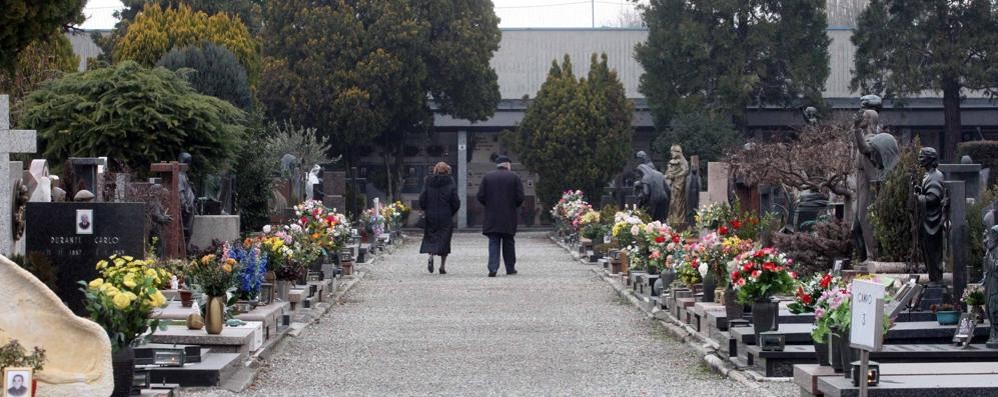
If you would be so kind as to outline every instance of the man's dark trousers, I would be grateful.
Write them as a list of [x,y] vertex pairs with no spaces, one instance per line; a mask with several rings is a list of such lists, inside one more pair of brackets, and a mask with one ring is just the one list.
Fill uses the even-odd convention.
[[500,249],[507,273],[515,271],[515,261],[516,263],[514,235],[510,234],[494,233],[487,234],[489,241],[489,250],[488,271],[494,273],[498,272],[500,257]]

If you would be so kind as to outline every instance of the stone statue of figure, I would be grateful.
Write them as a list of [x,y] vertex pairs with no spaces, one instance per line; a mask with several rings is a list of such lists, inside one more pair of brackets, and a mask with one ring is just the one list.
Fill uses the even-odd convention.
[[648,164],[639,164],[636,168],[641,177],[634,183],[635,193],[639,198],[639,205],[646,210],[653,220],[665,222],[667,219],[670,202],[671,194],[664,175],[656,170]]
[[635,158],[639,160],[639,164],[645,164],[649,166],[653,169],[657,169],[652,161],[650,157],[646,152],[642,151],[638,151],[635,155]]
[[[998,319],[998,225],[989,228],[985,233],[985,243],[987,249],[984,260],[984,276],[982,282],[985,292],[985,297],[986,311],[989,319]],[[998,321],[991,320],[990,337],[985,346],[992,349],[998,348]]]
[[314,187],[322,182],[320,181],[319,175],[322,171],[322,167],[317,164],[312,167],[312,168],[309,172],[307,177],[305,194],[307,199],[310,200],[314,199]]
[[[195,213],[195,206],[196,196],[191,183],[187,175],[187,171],[180,171],[178,178],[178,186],[180,195],[181,213],[181,218],[184,236],[185,247],[189,247],[192,232],[193,220]],[[189,169],[192,162],[192,155],[186,152],[182,152],[178,157],[178,162],[182,164],[187,164]]]
[[687,202],[685,192],[686,192],[687,178],[690,174],[690,169],[689,164],[683,155],[681,145],[675,144],[671,146],[670,154],[670,158],[666,172],[665,177],[671,189],[671,199],[668,216],[668,224],[674,227],[679,227],[685,223],[687,215]]
[[946,205],[948,200],[943,182],[945,176],[937,169],[938,163],[938,155],[935,149],[930,147],[925,147],[920,150],[918,157],[919,164],[926,170],[921,184],[914,186],[914,193],[917,200],[916,218],[919,224],[918,233],[919,246],[928,271],[930,285],[941,286],[943,274],[943,258],[944,228],[947,220]]
[[[685,196],[686,203],[685,207],[686,213],[684,221],[685,225],[693,225],[695,222],[695,218],[696,212],[700,205],[700,192],[701,188],[699,172],[699,160],[697,159],[690,167],[690,172],[686,179],[685,187],[686,197]],[[698,158],[696,155],[691,158]]]
[[802,111],[805,122],[808,126],[816,126],[818,123],[818,111],[814,106],[809,106],[805,108]]
[[872,226],[869,220],[869,207],[873,200],[872,184],[882,182],[899,161],[899,153],[897,141],[891,134],[881,132],[878,110],[883,102],[875,95],[868,95],[861,98],[862,107],[854,117],[853,134],[854,142],[860,155],[855,156],[856,181],[855,214],[853,221],[853,233],[860,260],[864,261],[876,257],[876,247]]

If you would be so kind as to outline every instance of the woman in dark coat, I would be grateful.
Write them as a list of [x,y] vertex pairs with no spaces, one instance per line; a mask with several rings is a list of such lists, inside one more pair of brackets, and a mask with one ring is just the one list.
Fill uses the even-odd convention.
[[439,162],[434,166],[433,175],[427,178],[424,188],[420,195],[419,204],[425,215],[426,223],[420,252],[429,254],[427,269],[432,274],[434,270],[433,255],[441,256],[439,274],[446,274],[445,263],[450,250],[453,227],[453,217],[460,208],[460,201],[454,181],[450,176],[452,168],[444,162]]

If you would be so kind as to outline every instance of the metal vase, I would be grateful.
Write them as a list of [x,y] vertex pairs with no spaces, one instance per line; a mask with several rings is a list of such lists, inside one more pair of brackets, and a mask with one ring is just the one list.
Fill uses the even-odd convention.
[[757,299],[752,306],[752,321],[755,333],[758,341],[758,335],[763,332],[778,330],[779,310],[779,305],[768,297]]
[[114,388],[111,397],[126,397],[131,396],[132,387],[134,378],[135,361],[134,350],[131,346],[125,346],[118,351],[112,353],[112,368],[113,372]]
[[205,312],[205,328],[208,334],[212,335],[216,335],[221,333],[224,325],[225,297],[217,296],[213,296],[208,299]]

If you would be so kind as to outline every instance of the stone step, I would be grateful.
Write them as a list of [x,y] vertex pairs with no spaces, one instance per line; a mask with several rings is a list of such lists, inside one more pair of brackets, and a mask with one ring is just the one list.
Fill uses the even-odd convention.
[[[903,380],[898,376],[943,377],[970,375],[989,375],[993,377],[998,373],[998,363],[990,362],[983,362],[970,364],[963,362],[942,362],[929,364],[919,363],[889,363],[880,365],[881,379],[881,384],[869,389],[891,389],[886,385],[894,385]],[[835,374],[831,367],[824,367],[813,364],[794,365],[793,375],[794,381],[801,389],[802,396],[812,396],[824,393],[819,388],[819,379],[834,377],[844,378],[842,374]],[[991,390],[986,393],[967,394],[970,395],[994,395],[998,392]],[[942,395],[940,396],[951,395],[949,390],[940,390],[940,394],[933,394],[933,396]],[[892,393],[896,395],[907,395],[908,390]],[[826,391],[834,382],[826,381]],[[829,395],[836,394],[831,389]],[[941,389],[950,389],[943,386]]]
[[200,387],[217,386],[227,379],[241,367],[246,356],[240,353],[222,353],[208,352],[199,363],[189,363],[181,367],[137,366],[137,369],[149,371],[150,385],[165,384],[174,384],[184,387]]
[[168,325],[167,330],[158,330],[151,336],[150,341],[156,343],[174,345],[196,345],[212,349],[212,353],[237,353],[246,354],[254,352],[262,346],[264,339],[263,322],[248,322],[244,325],[236,327],[225,326],[219,335],[208,335],[205,330],[190,330],[184,325]]
[[[977,374],[959,375],[954,374],[944,376],[906,375],[882,376],[880,384],[876,387],[869,388],[868,397],[952,397],[975,396],[993,396],[998,395],[998,376],[991,374]],[[852,385],[851,379],[846,379],[842,376],[820,377],[818,383],[818,388],[825,396],[834,397],[860,397],[860,389]]]
[[[884,345],[883,350],[879,352],[871,352],[871,360],[883,363],[919,363],[952,362],[956,361],[965,362],[992,362],[998,360],[998,349],[988,349],[980,345],[972,345],[965,349],[951,344],[900,344],[898,345]],[[817,359],[813,345],[786,345],[784,351],[763,351],[757,346],[749,346],[743,359],[746,364],[768,377],[784,377],[793,376],[793,366],[801,364],[817,364]]]

